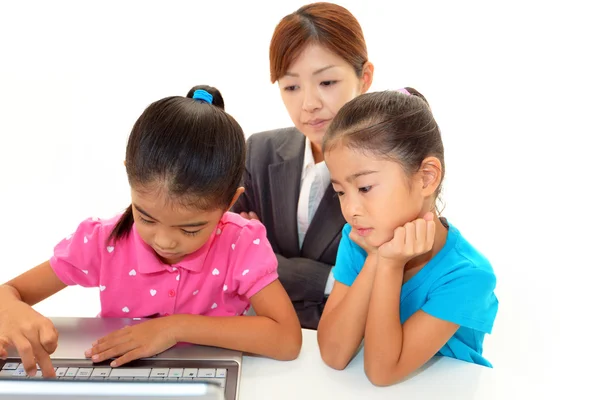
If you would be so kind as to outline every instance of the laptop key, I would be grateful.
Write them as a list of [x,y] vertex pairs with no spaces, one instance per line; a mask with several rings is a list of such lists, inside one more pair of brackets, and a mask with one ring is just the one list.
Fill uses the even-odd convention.
[[66,372],[65,377],[74,377],[76,376],[79,369],[78,367],[69,367]]
[[11,372],[13,372],[12,375],[14,377],[27,377],[27,374],[25,370],[21,368],[18,369]]
[[164,378],[168,376],[169,372],[169,368],[152,368],[152,371],[150,377],[153,378]]
[[184,369],[182,368],[170,368],[168,376],[168,378],[178,378],[182,377]]
[[20,363],[6,363],[2,368],[2,370],[16,370],[18,368],[19,364]]
[[110,378],[117,377],[124,377],[128,378],[143,377],[148,378],[151,373],[151,368],[116,368],[111,370]]
[[61,377],[65,376],[68,369],[67,367],[58,367],[56,370],[56,375],[57,377]]
[[199,368],[198,371],[197,377],[204,377],[208,378],[211,377],[215,377],[216,371],[214,368]]
[[183,377],[186,378],[193,378],[197,377],[198,371],[198,369],[194,368],[185,368],[183,372]]
[[80,368],[77,373],[75,377],[76,380],[86,380],[90,377],[93,372],[94,369],[92,368]]
[[92,377],[98,377],[105,378],[109,376],[111,372],[111,368],[102,368],[98,367],[100,368],[94,368],[92,373],[91,376]]
[[225,378],[227,375],[227,370],[224,368],[220,368],[216,369],[216,377],[219,378]]

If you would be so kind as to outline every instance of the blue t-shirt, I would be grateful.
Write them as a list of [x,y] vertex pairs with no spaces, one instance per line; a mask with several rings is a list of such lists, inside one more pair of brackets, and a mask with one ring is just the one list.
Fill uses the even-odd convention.
[[[432,316],[460,325],[459,329],[441,349],[438,354],[490,367],[492,366],[482,355],[484,334],[491,333],[498,308],[498,301],[494,293],[496,278],[489,261],[470,244],[466,240],[454,226],[448,224],[448,233],[445,245],[427,264],[402,286],[400,305],[400,318],[402,324],[419,309]],[[335,281],[351,286],[361,270],[366,259],[366,252],[348,237],[352,227],[346,223],[343,229],[342,237],[337,254],[336,264],[333,269]]]

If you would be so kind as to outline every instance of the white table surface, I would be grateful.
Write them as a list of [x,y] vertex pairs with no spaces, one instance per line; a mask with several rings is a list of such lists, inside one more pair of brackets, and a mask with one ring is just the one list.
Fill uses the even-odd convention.
[[242,366],[242,374],[239,400],[290,399],[314,400],[321,399],[438,399],[444,398],[465,400],[470,399],[496,399],[495,380],[495,373],[493,369],[472,364],[445,357],[436,357],[420,370],[405,380],[395,385],[387,387],[376,387],[368,381],[363,368],[363,350],[354,358],[345,370],[339,371],[330,368],[321,360],[317,342],[316,331],[303,330],[303,344],[301,353],[295,361],[283,362],[265,358],[244,355]]

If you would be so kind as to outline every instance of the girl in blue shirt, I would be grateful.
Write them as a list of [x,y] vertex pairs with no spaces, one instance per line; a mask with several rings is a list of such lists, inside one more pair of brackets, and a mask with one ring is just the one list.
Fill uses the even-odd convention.
[[346,221],[334,268],[335,285],[326,305],[318,330],[318,340],[323,361],[334,368],[343,370],[356,353],[363,339],[365,371],[371,382],[377,385],[394,384],[419,368],[437,354],[491,367],[490,363],[481,355],[484,335],[491,332],[499,304],[495,295],[496,278],[489,261],[464,238],[455,226],[439,215],[435,207],[445,173],[444,150],[439,128],[424,97],[411,87],[399,90],[364,94],[344,105],[331,123],[323,142],[324,157]]

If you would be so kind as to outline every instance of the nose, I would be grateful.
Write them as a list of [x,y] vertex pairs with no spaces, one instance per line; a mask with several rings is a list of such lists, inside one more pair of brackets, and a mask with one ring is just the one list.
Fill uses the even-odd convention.
[[305,89],[304,92],[303,104],[302,106],[304,111],[312,113],[322,107],[322,103],[318,89],[309,88]]
[[177,244],[175,240],[173,240],[169,234],[163,230],[159,229],[156,233],[154,237],[154,243],[157,248],[164,250],[171,250],[175,248]]
[[362,215],[362,207],[361,203],[357,199],[351,198],[351,196],[346,195],[342,202],[342,211],[344,216],[347,221],[351,221],[354,218]]

